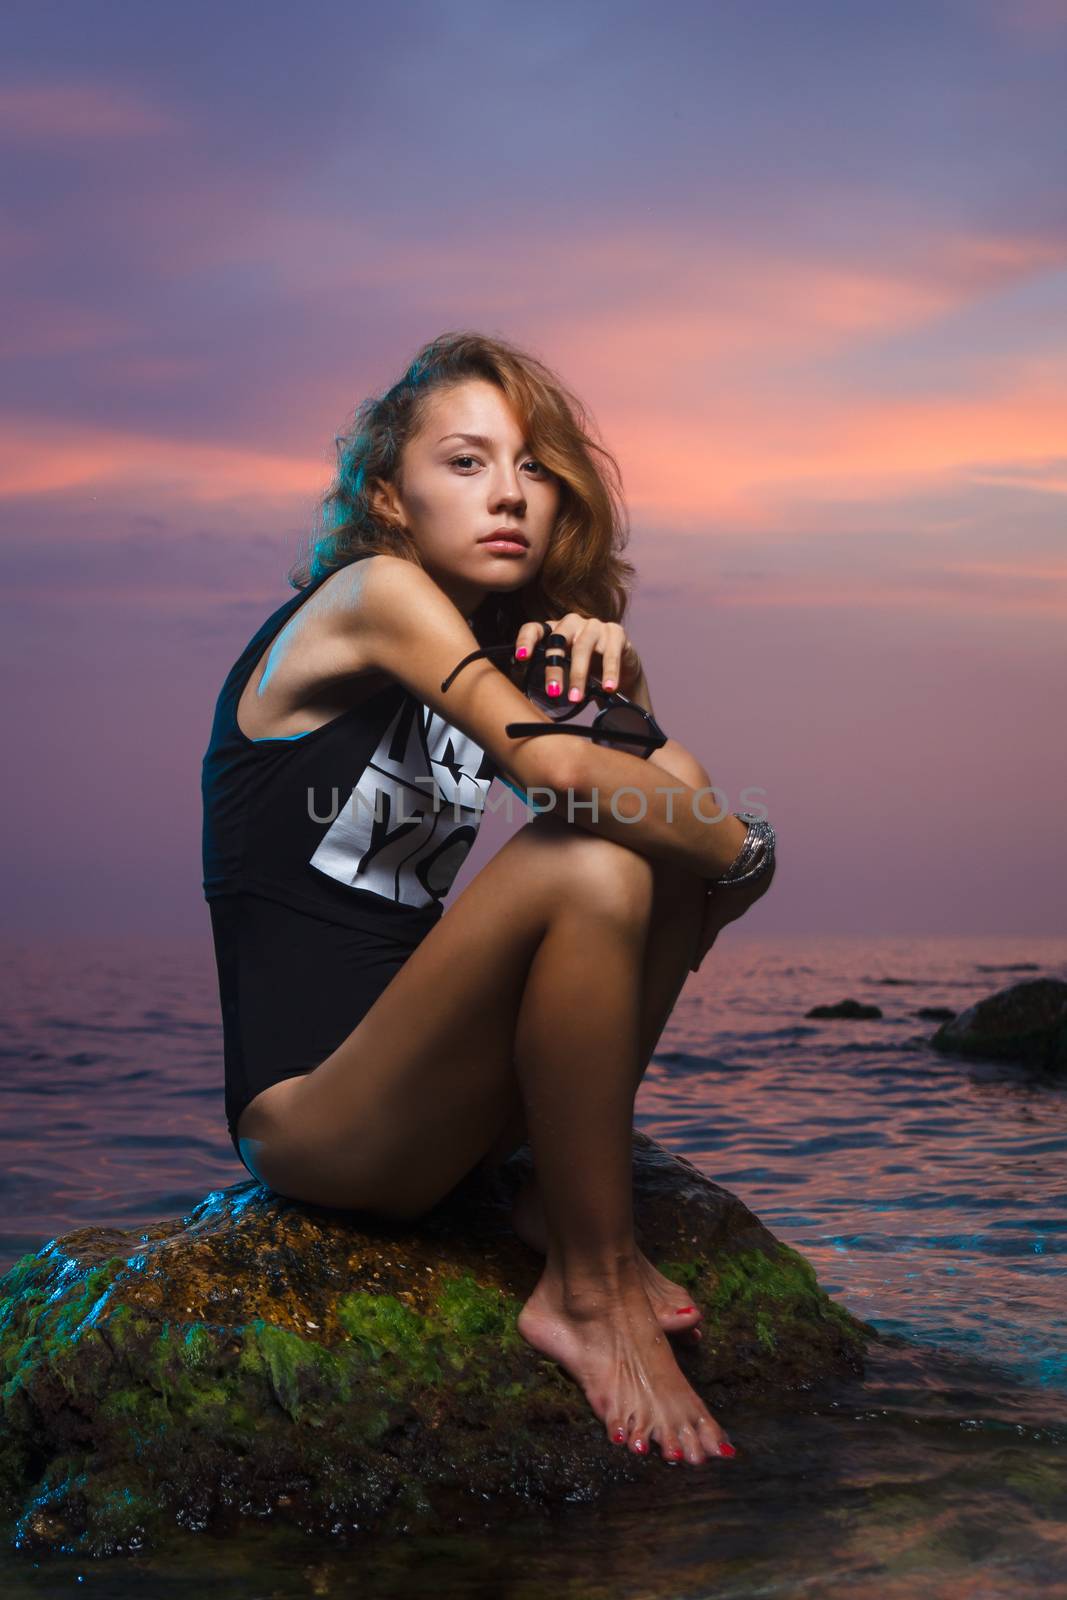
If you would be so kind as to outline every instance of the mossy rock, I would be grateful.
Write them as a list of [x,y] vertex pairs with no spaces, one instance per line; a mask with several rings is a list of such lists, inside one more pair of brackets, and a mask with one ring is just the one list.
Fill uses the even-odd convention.
[[937,1029],[929,1042],[936,1050],[970,1058],[1016,1062],[1050,1073],[1067,1073],[1067,982],[1050,977],[1019,982],[989,995]]
[[[209,1194],[188,1216],[134,1231],[79,1229],[22,1258],[0,1282],[0,1513],[11,1547],[102,1554],[145,1549],[179,1529],[225,1533],[274,1517],[314,1534],[442,1529],[465,1520],[591,1498],[658,1465],[612,1445],[575,1382],[518,1335],[515,1318],[541,1274],[542,1258],[518,1241],[509,1225],[510,1198],[531,1167],[524,1146],[490,1187],[472,1177],[417,1223],[403,1225],[288,1201],[252,1180]],[[877,1334],[824,1295],[807,1260],[775,1238],[740,1201],[647,1137],[634,1132],[634,1201],[638,1240],[648,1256],[704,1308],[703,1343],[675,1351],[689,1380],[722,1421],[733,1404],[761,1394],[779,1403],[829,1377],[862,1371],[865,1342]]]

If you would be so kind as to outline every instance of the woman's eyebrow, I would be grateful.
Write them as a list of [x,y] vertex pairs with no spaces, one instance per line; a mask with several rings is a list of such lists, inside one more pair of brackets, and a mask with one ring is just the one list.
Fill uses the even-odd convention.
[[[457,432],[442,437],[438,442],[444,442],[448,439],[453,438],[460,439],[464,441],[486,449],[491,449],[493,441],[486,436],[470,433]],[[528,444],[524,442],[520,449],[525,450],[529,448]]]

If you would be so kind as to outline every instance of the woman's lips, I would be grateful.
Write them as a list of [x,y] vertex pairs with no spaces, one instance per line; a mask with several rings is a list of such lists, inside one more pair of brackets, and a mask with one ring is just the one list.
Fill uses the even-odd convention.
[[490,538],[479,541],[480,547],[503,553],[512,553],[525,554],[528,547],[515,540],[504,538]]

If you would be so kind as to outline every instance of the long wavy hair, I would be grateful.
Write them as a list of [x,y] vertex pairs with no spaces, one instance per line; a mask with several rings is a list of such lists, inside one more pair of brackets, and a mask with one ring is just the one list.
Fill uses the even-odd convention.
[[619,470],[615,457],[594,437],[594,425],[581,401],[538,359],[505,340],[465,331],[447,332],[422,347],[399,380],[383,393],[366,398],[357,408],[351,426],[335,440],[338,460],[335,478],[324,495],[306,553],[288,572],[289,584],[300,590],[367,551],[390,553],[423,565],[413,537],[407,530],[376,515],[369,498],[376,482],[396,483],[404,444],[421,426],[428,397],[436,391],[473,377],[494,382],[509,400],[534,454],[559,481],[561,503],[541,569],[524,587],[507,594],[488,593],[475,612],[472,626],[480,645],[510,641],[524,621],[560,617],[569,612],[621,622],[627,608],[635,567],[621,553],[630,535]]

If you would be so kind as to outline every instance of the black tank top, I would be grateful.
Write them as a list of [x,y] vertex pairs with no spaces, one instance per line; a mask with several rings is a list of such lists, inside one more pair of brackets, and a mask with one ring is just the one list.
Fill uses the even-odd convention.
[[441,917],[444,898],[476,835],[487,793],[498,768],[478,745],[394,681],[324,725],[303,735],[252,740],[239,729],[236,712],[240,697],[264,650],[293,614],[326,581],[323,576],[284,603],[262,625],[228,673],[217,701],[209,744],[202,765],[204,895],[208,901],[227,894],[253,893],[340,924],[417,940]]

